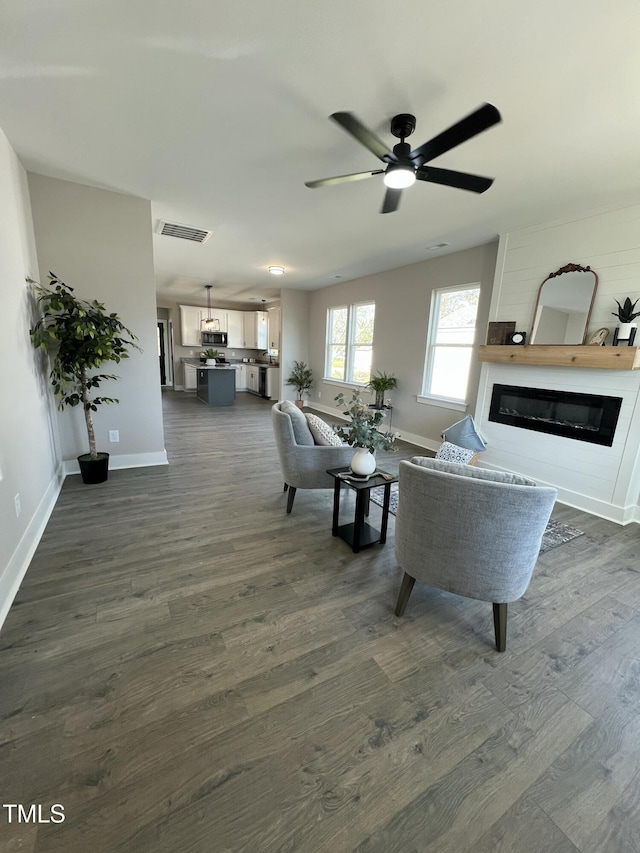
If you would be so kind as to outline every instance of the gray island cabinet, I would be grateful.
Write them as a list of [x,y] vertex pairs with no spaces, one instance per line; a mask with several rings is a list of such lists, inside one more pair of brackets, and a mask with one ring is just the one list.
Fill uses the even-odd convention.
[[199,367],[197,371],[197,397],[209,406],[229,406],[234,404],[236,395],[235,380],[235,368]]

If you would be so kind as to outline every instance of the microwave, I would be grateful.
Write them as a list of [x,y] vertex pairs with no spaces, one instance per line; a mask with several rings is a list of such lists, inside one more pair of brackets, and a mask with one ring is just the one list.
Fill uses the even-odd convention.
[[202,346],[208,346],[212,345],[226,347],[228,337],[227,332],[211,331],[201,332],[201,342]]

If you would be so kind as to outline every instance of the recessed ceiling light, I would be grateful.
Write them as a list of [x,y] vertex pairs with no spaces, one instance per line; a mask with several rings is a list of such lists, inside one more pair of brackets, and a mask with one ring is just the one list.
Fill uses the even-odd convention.
[[285,274],[285,267],[277,265],[272,265],[268,267],[268,272],[273,275],[278,276]]

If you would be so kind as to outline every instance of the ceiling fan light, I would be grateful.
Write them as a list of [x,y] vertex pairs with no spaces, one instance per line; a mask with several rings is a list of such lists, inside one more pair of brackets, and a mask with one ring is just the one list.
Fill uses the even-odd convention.
[[385,173],[383,179],[384,184],[389,188],[394,189],[404,189],[409,187],[415,183],[416,178],[414,169],[410,167],[404,167],[400,166],[392,167],[390,166]]
[[285,274],[285,267],[277,265],[272,265],[268,267],[268,272],[273,275],[278,276]]

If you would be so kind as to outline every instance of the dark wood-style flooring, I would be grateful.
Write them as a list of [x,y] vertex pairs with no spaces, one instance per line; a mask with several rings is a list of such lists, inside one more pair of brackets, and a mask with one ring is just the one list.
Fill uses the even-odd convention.
[[[584,530],[586,534],[541,556],[526,597],[510,607],[507,652],[494,651],[492,607],[416,586],[403,618],[392,614],[402,575],[394,560],[394,519],[386,543],[354,555],[343,541],[331,536],[332,492],[298,492],[292,514],[287,516],[268,403],[244,393],[230,409],[209,409],[189,394],[164,393],[167,467],[112,471],[107,484],[85,488],[76,476],[68,478],[0,637],[0,802],[65,806],[64,824],[8,824],[6,808],[0,811],[1,853],[199,852],[404,853],[637,853],[640,849],[640,535],[637,524],[624,528],[559,505],[553,516]],[[404,444],[400,453],[384,456],[389,471],[416,450]]]

